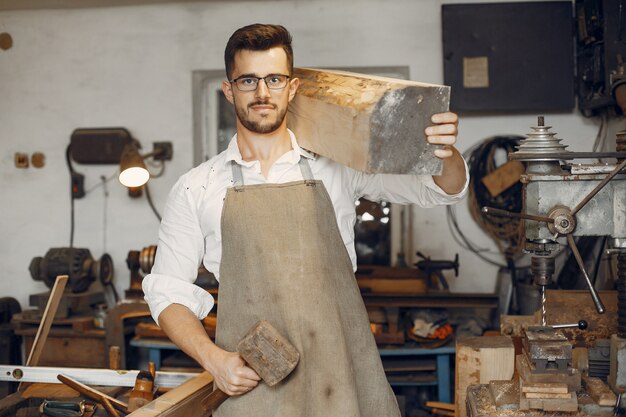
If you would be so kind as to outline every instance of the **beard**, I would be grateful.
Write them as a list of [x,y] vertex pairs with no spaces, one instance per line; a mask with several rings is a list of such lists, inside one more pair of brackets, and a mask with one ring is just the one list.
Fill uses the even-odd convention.
[[287,108],[280,110],[277,115],[275,123],[265,123],[267,115],[260,121],[254,121],[249,119],[248,114],[248,109],[256,105],[266,105],[270,104],[276,108],[277,106],[266,101],[258,101],[248,104],[246,108],[243,108],[235,103],[235,110],[237,118],[245,128],[255,133],[264,134],[273,132],[281,126],[286,116]]

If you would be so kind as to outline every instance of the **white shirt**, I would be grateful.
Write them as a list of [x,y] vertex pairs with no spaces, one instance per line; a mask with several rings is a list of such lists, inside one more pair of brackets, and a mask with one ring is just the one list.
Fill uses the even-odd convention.
[[434,183],[432,176],[418,175],[364,174],[326,158],[312,154],[299,146],[293,133],[290,131],[292,150],[281,156],[270,169],[267,179],[262,175],[259,161],[243,161],[235,136],[225,151],[194,168],[182,176],[173,187],[168,198],[160,226],[158,247],[152,272],[143,279],[143,290],[152,315],[157,323],[159,314],[173,302],[187,307],[200,319],[206,317],[214,305],[213,297],[202,288],[194,284],[200,262],[219,280],[219,269],[221,257],[221,232],[220,223],[223,203],[227,189],[233,184],[230,160],[242,166],[244,185],[297,181],[303,179],[298,163],[301,156],[307,158],[314,178],[323,182],[332,201],[341,235],[355,270],[356,266],[356,254],[354,245],[355,201],[362,197],[375,201],[383,200],[401,204],[416,204],[423,207],[454,203],[465,195],[469,180],[466,165],[466,183],[462,192],[456,195],[448,195]]

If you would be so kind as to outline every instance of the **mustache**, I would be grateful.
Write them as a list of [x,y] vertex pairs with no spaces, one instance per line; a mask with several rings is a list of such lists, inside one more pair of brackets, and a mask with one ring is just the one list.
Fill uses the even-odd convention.
[[264,106],[268,105],[272,106],[272,108],[276,109],[277,106],[275,104],[268,101],[257,101],[249,104],[248,103],[248,108],[259,105],[264,105]]

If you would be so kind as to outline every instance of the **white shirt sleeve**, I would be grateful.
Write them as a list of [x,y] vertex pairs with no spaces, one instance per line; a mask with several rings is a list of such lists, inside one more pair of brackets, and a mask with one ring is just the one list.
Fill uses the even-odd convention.
[[167,201],[159,231],[159,240],[154,265],[150,273],[141,281],[146,301],[150,308],[152,316],[157,324],[160,313],[168,306],[174,303],[183,305],[190,309],[200,320],[206,317],[214,305],[213,297],[204,289],[194,284],[204,252],[204,240],[199,223],[195,205],[189,187],[185,183],[185,175],[173,186]]
[[415,204],[427,208],[436,206],[453,204],[464,198],[468,190],[469,178],[469,173],[467,164],[464,159],[466,181],[461,192],[453,195],[448,194],[438,186],[430,175],[405,175],[383,174],[368,174],[351,170],[353,185],[358,198],[363,197],[372,201],[386,201],[399,204]]

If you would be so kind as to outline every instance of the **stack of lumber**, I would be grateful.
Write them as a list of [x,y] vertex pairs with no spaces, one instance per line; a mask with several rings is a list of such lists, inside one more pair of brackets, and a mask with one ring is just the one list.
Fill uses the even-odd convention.
[[600,378],[584,376],[583,381],[585,388],[587,392],[599,406],[615,406],[617,399],[615,393],[611,390],[607,384],[603,382]]
[[526,383],[520,379],[520,410],[538,409],[548,411],[574,412],[578,410],[578,405],[576,393],[570,391],[568,385],[564,383]]
[[519,375],[520,395],[519,410],[542,410],[546,412],[578,412],[578,402],[577,393],[581,388],[581,374],[579,370],[571,366],[573,354],[571,344],[560,331],[547,327],[533,326],[526,329],[526,336],[523,340],[523,352],[516,357],[516,369]]

